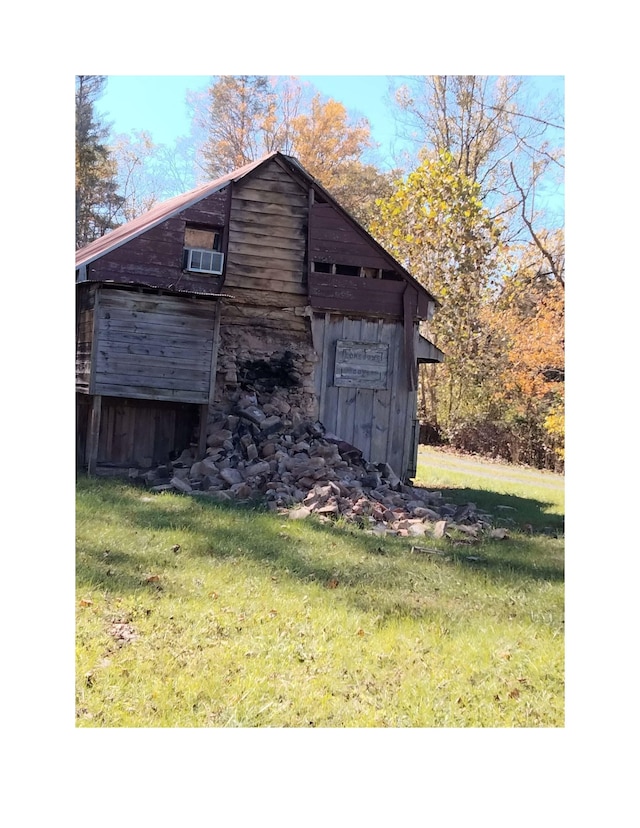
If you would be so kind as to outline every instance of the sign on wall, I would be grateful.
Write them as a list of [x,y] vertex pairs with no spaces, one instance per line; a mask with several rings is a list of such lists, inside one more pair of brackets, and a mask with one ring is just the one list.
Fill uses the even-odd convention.
[[386,389],[388,374],[388,352],[389,348],[388,343],[363,342],[340,340],[336,341],[336,352],[334,378],[334,386],[357,387],[372,389]]

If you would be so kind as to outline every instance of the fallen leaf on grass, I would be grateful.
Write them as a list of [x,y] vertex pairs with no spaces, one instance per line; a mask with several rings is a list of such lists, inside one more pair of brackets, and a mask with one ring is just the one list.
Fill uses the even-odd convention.
[[150,575],[144,578],[144,582],[147,583],[156,583],[160,581],[160,577],[161,576],[153,574],[155,575]]
[[339,585],[339,581],[335,578],[331,578],[326,584],[327,588],[331,589],[335,589]]
[[172,546],[172,550],[174,553],[178,553],[181,548],[180,544],[176,544]]
[[365,633],[363,629],[358,629],[358,630],[356,634],[361,637],[365,635]]
[[81,599],[79,603],[81,607],[88,607],[93,605],[93,601],[92,601],[88,599]]

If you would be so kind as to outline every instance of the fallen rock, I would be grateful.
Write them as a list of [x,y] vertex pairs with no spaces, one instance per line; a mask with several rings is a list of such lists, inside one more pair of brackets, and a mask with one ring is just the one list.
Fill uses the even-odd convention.
[[281,388],[268,393],[239,392],[210,422],[205,456],[196,458],[193,449],[186,450],[174,461],[140,473],[137,478],[154,492],[176,491],[208,498],[220,502],[256,500],[294,520],[314,516],[326,522],[340,517],[380,536],[419,537],[429,534],[436,538],[450,537],[448,529],[453,533],[452,542],[460,542],[460,534],[474,543],[485,533],[494,538],[506,537],[506,530],[492,530],[492,516],[478,511],[474,503],[459,505],[445,502],[442,493],[403,483],[387,463],[370,464],[357,448],[335,435],[327,433],[322,423],[305,418],[302,407],[292,406]]
[[433,537],[437,539],[443,538],[447,527],[447,520],[439,520],[435,525],[433,531]]

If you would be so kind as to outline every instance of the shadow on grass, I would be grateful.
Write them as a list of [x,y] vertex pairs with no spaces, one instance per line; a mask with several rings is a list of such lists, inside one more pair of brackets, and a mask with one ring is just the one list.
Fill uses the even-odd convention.
[[[383,618],[406,616],[429,618],[430,611],[416,605],[409,569],[431,578],[437,567],[441,576],[451,572],[453,580],[466,573],[469,578],[488,579],[508,587],[525,581],[562,583],[564,576],[560,548],[551,538],[535,534],[466,545],[449,539],[377,537],[344,523],[322,522],[313,518],[301,522],[280,518],[259,506],[216,504],[209,500],[179,495],[149,495],[137,487],[111,481],[81,481],[78,518],[91,520],[94,515],[116,515],[120,527],[124,525],[145,544],[154,532],[168,533],[167,545],[150,553],[141,556],[121,548],[104,549],[98,542],[86,541],[78,551],[78,581],[114,593],[146,592],[158,595],[159,585],[146,582],[143,565],[169,570],[180,565],[170,546],[180,541],[189,546],[184,551],[191,555],[226,560],[242,558],[267,567],[272,574],[326,585],[336,578],[341,587],[335,597],[361,610],[377,612]],[[490,501],[511,507],[514,515],[538,515],[542,524],[548,527],[551,516],[544,513],[547,504],[513,496],[489,495]],[[443,500],[461,505],[470,502],[489,512],[488,493],[470,489],[443,490]],[[412,545],[436,548],[442,555],[411,554]]]
[[529,531],[529,526],[533,533],[539,533],[556,536],[564,533],[564,515],[549,511],[557,505],[552,501],[542,501],[537,499],[470,488],[440,488],[436,490],[442,492],[444,502],[449,502],[459,505],[473,502],[480,511],[484,511],[492,516],[494,525],[521,530]]

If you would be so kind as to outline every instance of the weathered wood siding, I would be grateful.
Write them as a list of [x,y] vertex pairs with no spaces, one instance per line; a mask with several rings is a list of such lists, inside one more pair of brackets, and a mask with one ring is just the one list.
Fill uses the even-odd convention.
[[389,260],[382,255],[373,244],[330,204],[315,202],[312,207],[310,221],[309,258],[313,261],[328,262],[379,269],[390,269]]
[[309,286],[309,300],[312,307],[325,310],[385,316],[399,319],[403,318],[403,295],[406,289],[406,283],[401,281],[362,278],[355,276],[336,275],[320,273],[310,273],[308,278]]
[[[194,432],[198,426],[198,407],[190,404],[103,397],[101,403],[101,422],[96,459],[98,466],[134,467],[147,468],[157,464],[166,463],[177,456],[194,441]],[[87,465],[87,438],[91,406],[90,398],[85,395],[77,395],[76,457],[79,468]]]
[[199,293],[218,293],[222,280],[222,276],[183,272],[182,263],[186,223],[191,222],[222,228],[226,223],[228,187],[207,197],[197,204],[155,226],[91,263],[87,266],[87,279],[95,281],[110,281],[127,284],[142,284],[168,290],[192,290]]
[[[236,314],[239,324],[257,316],[274,329],[281,329],[284,322],[300,334],[305,330],[304,322],[290,310],[283,315],[279,310],[305,306],[307,302],[306,273],[306,238],[308,214],[308,195],[277,162],[273,161],[234,185],[232,195],[224,292],[234,298],[226,302],[223,320],[230,322]],[[256,314],[255,308],[261,308],[260,314]]]
[[[360,449],[369,461],[375,463],[388,462],[399,475],[403,476],[411,471],[413,459],[413,428],[415,416],[416,392],[409,389],[405,367],[405,341],[403,323],[386,320],[357,318],[328,313],[313,315],[312,326],[314,346],[320,361],[315,377],[320,419],[329,431]],[[388,367],[386,388],[339,387],[334,384],[336,347],[337,340],[388,345]]]
[[76,295],[76,390],[88,394],[90,390],[91,374],[92,347],[94,332],[94,325],[93,320],[95,300],[95,287],[84,283],[78,289]]
[[209,399],[211,373],[214,354],[213,344],[216,302],[207,299],[133,292],[129,290],[101,289],[95,321],[97,329],[94,380],[91,393],[119,397],[187,402],[205,404]]

